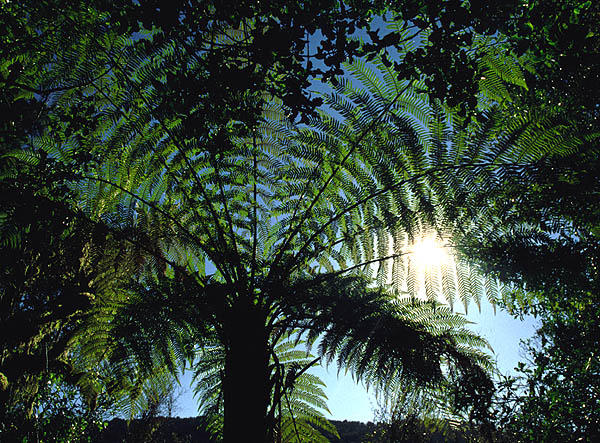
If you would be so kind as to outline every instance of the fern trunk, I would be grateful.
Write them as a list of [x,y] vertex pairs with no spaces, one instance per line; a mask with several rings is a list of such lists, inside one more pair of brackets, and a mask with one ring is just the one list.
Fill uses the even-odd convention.
[[238,442],[243,435],[243,441],[254,442],[268,442],[268,427],[267,414],[270,396],[268,331],[266,325],[266,317],[260,309],[251,303],[238,301],[232,308],[228,316],[225,371],[223,388],[224,402],[224,442]]

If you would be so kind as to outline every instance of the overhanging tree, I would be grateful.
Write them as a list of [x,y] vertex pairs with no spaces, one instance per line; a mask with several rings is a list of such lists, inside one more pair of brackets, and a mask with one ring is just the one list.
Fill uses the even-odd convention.
[[[135,409],[128,406],[146,396],[145,385],[171,377],[184,360],[186,342],[177,339],[185,328],[173,320],[168,324],[174,329],[157,331],[149,321],[169,313],[170,305],[160,298],[160,304],[148,294],[141,300],[135,296],[140,292],[131,285],[131,276],[144,273],[144,259],[128,240],[124,243],[121,236],[74,210],[73,194],[57,184],[61,168],[53,169],[51,161],[40,162],[34,157],[5,155],[0,158],[0,187],[2,191],[0,229],[0,243],[3,252],[13,259],[3,267],[0,283],[1,322],[6,331],[0,341],[0,373],[2,381],[0,392],[0,428],[7,439],[30,438],[41,431],[46,438],[76,438],[72,432],[93,432],[95,426],[107,410],[127,414]],[[62,406],[72,411],[65,415],[60,412]]]
[[[453,106],[473,110],[476,104],[477,84],[480,74],[477,63],[482,47],[472,44],[475,35],[495,35],[520,15],[515,3],[488,6],[484,9],[477,4],[448,0],[438,2],[403,0],[390,5],[379,1],[311,1],[291,5],[284,1],[264,3],[251,1],[235,2],[129,2],[46,0],[42,1],[6,2],[0,12],[0,20],[5,30],[0,58],[0,82],[3,86],[4,101],[8,101],[13,111],[31,107],[30,120],[39,120],[40,103],[51,104],[56,93],[73,97],[72,108],[65,103],[53,109],[57,118],[73,132],[86,132],[94,123],[94,110],[87,95],[85,100],[77,93],[87,86],[111,78],[121,67],[123,60],[140,64],[144,58],[167,64],[164,72],[153,80],[160,81],[165,104],[189,118],[196,131],[207,136],[234,120],[252,127],[261,112],[257,101],[246,102],[239,99],[246,92],[268,92],[284,101],[293,115],[299,112],[306,116],[312,113],[319,102],[307,89],[310,79],[323,76],[327,79],[341,73],[341,63],[358,56],[374,56],[381,52],[400,79],[427,78],[428,94],[439,99],[449,99]],[[426,35],[426,45],[410,48],[403,62],[389,58],[397,46],[407,44],[415,35]],[[392,30],[377,29],[369,23],[372,18],[381,17],[404,24]],[[139,53],[133,58],[122,49],[123,39],[132,38]],[[361,46],[352,37],[357,30],[365,32],[366,44]],[[217,38],[228,30],[238,30],[237,38],[226,40]],[[171,61],[156,52],[162,48],[171,48]],[[6,121],[8,127],[18,122],[17,118]],[[142,37],[152,31],[152,40]],[[30,100],[32,94],[37,94],[37,100]]]

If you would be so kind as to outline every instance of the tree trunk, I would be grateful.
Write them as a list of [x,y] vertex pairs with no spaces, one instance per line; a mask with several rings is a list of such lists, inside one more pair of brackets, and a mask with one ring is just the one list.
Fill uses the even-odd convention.
[[229,313],[226,328],[227,336],[225,370],[223,386],[224,404],[224,442],[229,443],[244,441],[260,443],[267,442],[268,434],[267,412],[270,398],[268,332],[266,326],[266,317],[260,309],[250,303],[238,301]]

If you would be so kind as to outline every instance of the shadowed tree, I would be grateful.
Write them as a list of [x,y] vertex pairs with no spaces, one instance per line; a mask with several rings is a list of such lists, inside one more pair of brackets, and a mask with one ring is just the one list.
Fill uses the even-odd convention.
[[140,300],[130,278],[145,275],[147,257],[131,244],[132,234],[125,243],[121,232],[111,231],[104,225],[94,222],[74,208],[73,194],[62,183],[64,170],[47,161],[19,152],[0,156],[0,187],[1,191],[0,243],[3,253],[12,258],[3,267],[0,279],[1,322],[5,330],[0,343],[0,374],[2,381],[0,392],[0,428],[6,439],[31,438],[42,430],[46,438],[75,438],[74,432],[94,432],[107,410],[129,415],[129,404],[146,396],[143,386],[153,380],[170,377],[184,361],[186,342],[180,339],[182,328],[177,322],[166,322],[160,333],[149,324],[169,311],[170,305],[162,300],[158,303],[149,295]]

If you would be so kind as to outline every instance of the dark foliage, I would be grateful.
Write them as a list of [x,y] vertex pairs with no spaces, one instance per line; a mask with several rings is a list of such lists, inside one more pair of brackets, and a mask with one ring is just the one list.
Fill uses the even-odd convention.
[[[114,419],[109,422],[106,428],[95,442],[100,443],[109,443],[143,441],[150,443],[165,443],[169,442],[178,443],[211,443],[215,442],[201,417],[187,418],[159,417],[154,417],[152,425],[151,432],[140,433],[142,427],[147,428],[146,423],[142,423],[138,418],[129,423],[125,420],[121,419]],[[141,440],[144,436],[147,440]]]
[[0,344],[3,359],[0,368],[6,384],[0,392],[1,415],[4,423],[10,408],[18,397],[27,415],[31,415],[34,401],[41,381],[45,381],[41,375],[48,370],[70,377],[75,376],[65,355],[82,319],[90,309],[93,296],[89,291],[90,276],[81,269],[80,262],[84,245],[95,235],[91,226],[82,226],[63,202],[57,202],[52,199],[60,194],[60,189],[44,187],[27,181],[27,174],[23,171],[15,183],[8,179],[0,180],[2,217],[0,241],[5,260],[0,277],[0,319],[4,331]]
[[[172,44],[178,48],[178,60],[169,66],[164,80],[154,79],[153,85],[164,90],[164,106],[192,118],[200,133],[209,134],[234,120],[251,126],[258,116],[258,109],[242,97],[266,91],[283,100],[293,114],[310,115],[321,101],[306,91],[311,79],[321,77],[326,80],[341,72],[341,64],[358,56],[372,57],[382,53],[386,64],[394,67],[400,79],[425,78],[431,96],[448,101],[450,105],[460,107],[463,113],[475,108],[478,78],[477,58],[480,48],[470,46],[475,34],[494,35],[515,18],[517,2],[504,2],[483,7],[478,2],[401,0],[391,4],[381,1],[356,1],[341,3],[330,0],[317,0],[305,2],[205,1],[198,4],[179,0],[166,2],[95,1],[91,2],[44,0],[6,3],[0,18],[5,30],[1,52],[0,79],[6,97],[34,93],[45,101],[55,94],[89,85],[121,69],[121,54],[115,52],[107,59],[113,43],[120,37],[137,37],[135,45],[151,57],[156,48]],[[383,15],[389,20],[404,21],[414,36],[426,30],[429,44],[413,49],[402,62],[392,61],[390,50],[406,40],[405,29],[381,31],[369,27],[370,19]],[[62,109],[61,120],[71,122],[73,132],[83,130],[94,123],[91,103],[80,102],[74,110]],[[63,56],[75,68],[63,78],[50,82],[39,80],[40,68],[60,64]],[[228,30],[239,30],[243,38],[226,41],[217,37]],[[361,29],[366,43],[361,45],[351,37]],[[144,30],[154,31],[153,39],[139,38]],[[39,112],[30,112],[30,119],[39,120]],[[73,57],[86,56],[85,63]],[[16,106],[40,107],[31,103]],[[85,40],[85,53],[80,52]]]
[[580,122],[582,131],[589,131],[592,126],[598,129],[599,115],[598,103],[600,98],[597,86],[600,79],[600,65],[597,60],[600,49],[600,35],[599,31],[600,5],[594,1],[554,0],[533,0],[520,10],[520,19],[511,23],[509,35],[517,51],[530,54],[535,73],[530,73],[528,80],[530,91],[525,101],[525,106],[544,106],[559,111]]

